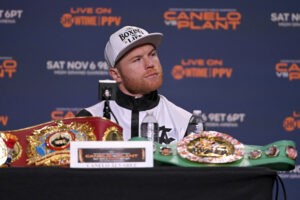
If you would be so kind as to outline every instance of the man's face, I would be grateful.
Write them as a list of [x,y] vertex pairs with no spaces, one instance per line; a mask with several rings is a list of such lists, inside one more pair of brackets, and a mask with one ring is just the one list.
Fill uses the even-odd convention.
[[156,50],[153,46],[149,44],[145,44],[136,48],[132,50],[123,57],[119,62],[115,68],[111,68],[110,73],[112,77],[116,80],[119,85],[120,90],[126,94],[133,96],[140,97],[145,94],[149,93],[159,88],[162,84],[163,74],[161,65]]

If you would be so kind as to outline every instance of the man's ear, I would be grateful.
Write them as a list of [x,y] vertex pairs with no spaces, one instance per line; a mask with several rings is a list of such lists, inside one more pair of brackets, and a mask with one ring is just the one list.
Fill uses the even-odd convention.
[[111,67],[109,71],[111,77],[118,83],[119,83],[123,80],[122,79],[120,75],[119,71],[117,67]]

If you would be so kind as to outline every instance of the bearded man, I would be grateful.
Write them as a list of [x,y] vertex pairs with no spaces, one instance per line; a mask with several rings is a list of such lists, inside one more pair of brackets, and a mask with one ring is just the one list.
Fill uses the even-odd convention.
[[[157,49],[161,42],[163,34],[159,33],[149,33],[145,30],[141,28],[132,26],[126,26],[111,35],[105,47],[104,54],[106,61],[110,68],[109,72],[111,76],[117,83],[118,87],[116,100],[110,100],[110,109],[117,119],[118,123],[123,129],[123,136],[124,140],[140,136],[140,127],[143,119],[149,111],[152,113],[158,122],[159,126],[159,143],[163,143],[168,144],[175,141],[177,142],[183,138],[186,132],[188,124],[192,114],[174,104],[168,100],[162,95],[158,94],[157,89],[161,87],[163,80],[163,70],[157,53]],[[104,100],[95,105],[80,111],[76,116],[103,116]],[[111,119],[116,121],[114,118]]]

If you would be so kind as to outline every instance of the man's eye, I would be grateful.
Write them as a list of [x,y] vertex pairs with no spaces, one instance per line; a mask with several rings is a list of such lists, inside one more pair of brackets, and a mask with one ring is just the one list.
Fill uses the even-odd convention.
[[133,62],[137,62],[141,60],[140,58],[137,58],[133,60]]
[[152,52],[151,55],[152,56],[156,56],[158,54],[156,52]]

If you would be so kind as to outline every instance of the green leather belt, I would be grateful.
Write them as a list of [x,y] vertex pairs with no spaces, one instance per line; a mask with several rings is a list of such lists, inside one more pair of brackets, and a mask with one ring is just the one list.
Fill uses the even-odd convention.
[[[215,167],[265,167],[276,170],[285,171],[295,169],[295,162],[297,155],[296,145],[294,141],[288,140],[282,140],[263,146],[250,145],[240,144],[237,140],[226,134],[213,131],[205,131],[203,132],[189,135],[179,142],[170,144],[163,144],[155,143],[154,156],[155,165],[161,165],[168,164],[185,167],[206,167],[210,166]],[[130,140],[144,140],[141,138],[133,138]]]
[[[244,145],[245,149],[245,152],[242,159],[236,161],[231,163],[211,164],[207,163],[203,163],[193,162],[189,160],[182,158],[178,153],[176,149],[177,147],[177,143],[172,144],[168,145],[156,144],[156,150],[154,154],[154,160],[157,162],[166,163],[178,166],[187,167],[205,167],[210,166],[219,167],[223,166],[232,167],[258,167],[258,166],[271,168],[271,169],[283,171],[290,170],[294,169],[295,165],[295,160],[288,157],[285,152],[287,146],[291,146],[295,147],[295,142],[287,140],[282,140],[284,141],[279,141],[263,146],[248,145]],[[268,157],[265,153],[266,150],[273,145],[276,145],[280,151],[278,156],[274,157]],[[249,159],[249,153],[254,150],[260,150],[262,153],[261,157],[256,159]],[[162,155],[159,149],[164,148],[162,147],[167,147],[171,148],[172,154],[170,155]]]

